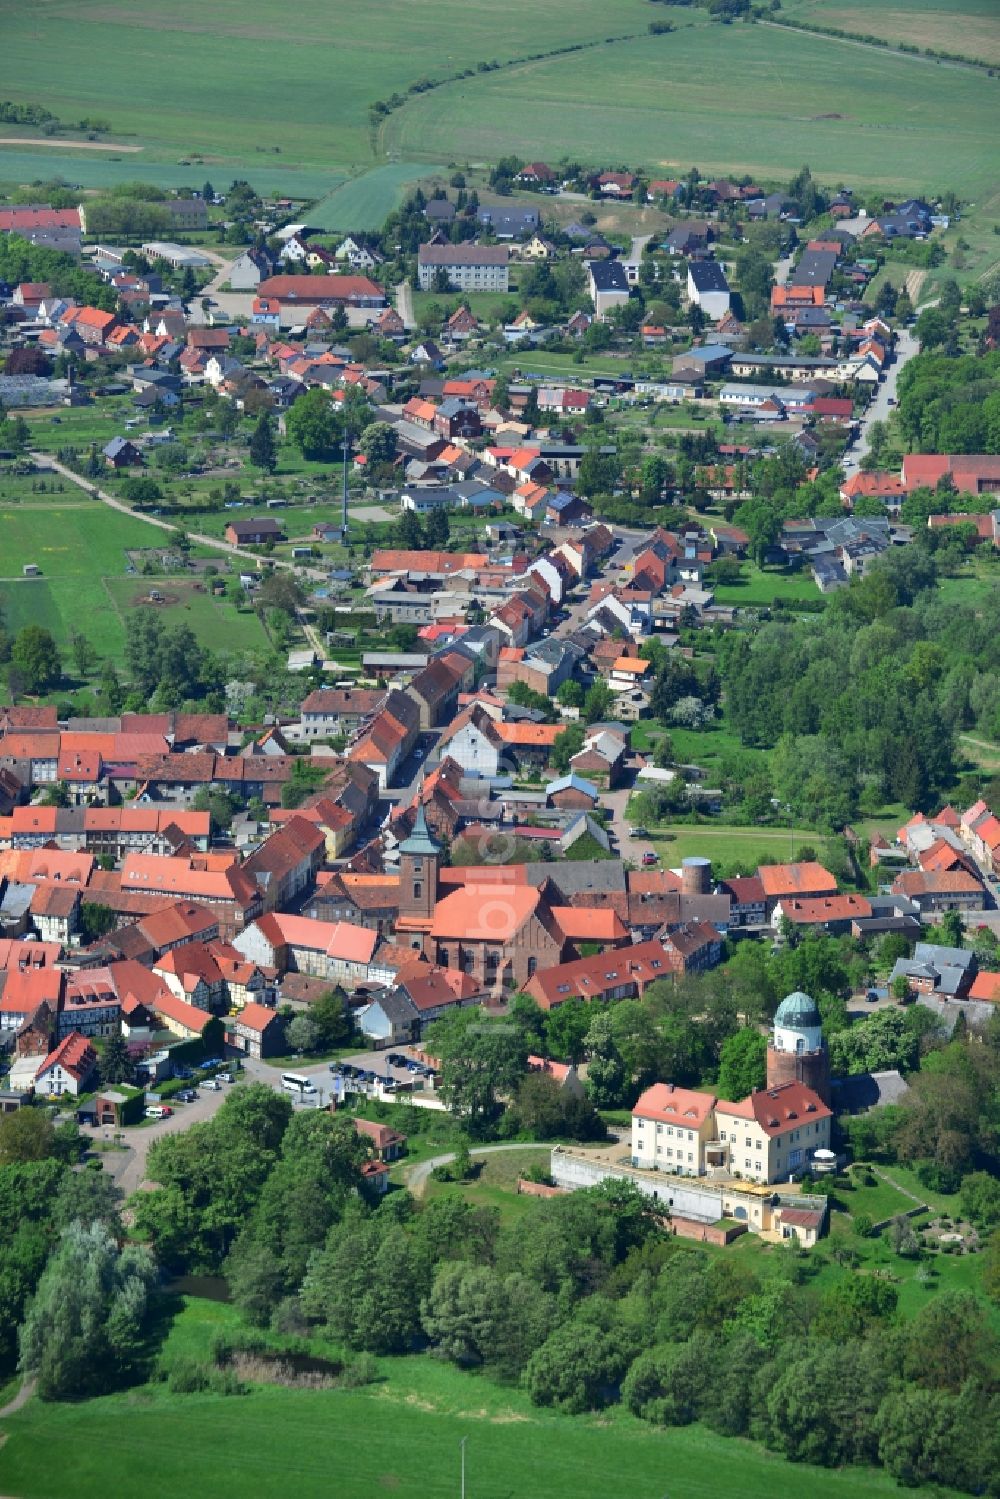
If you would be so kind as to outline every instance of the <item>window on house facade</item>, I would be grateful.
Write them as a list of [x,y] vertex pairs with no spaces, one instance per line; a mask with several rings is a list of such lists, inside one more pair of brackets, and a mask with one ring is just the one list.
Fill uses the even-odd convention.
[[421,882],[413,882],[413,899],[422,899],[422,886]]

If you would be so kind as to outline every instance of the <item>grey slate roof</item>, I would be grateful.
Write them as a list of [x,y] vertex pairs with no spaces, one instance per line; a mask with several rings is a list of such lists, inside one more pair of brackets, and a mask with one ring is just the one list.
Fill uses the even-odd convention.
[[689,264],[689,274],[697,292],[729,292],[729,287],[722,267],[718,262],[712,261],[700,261]]

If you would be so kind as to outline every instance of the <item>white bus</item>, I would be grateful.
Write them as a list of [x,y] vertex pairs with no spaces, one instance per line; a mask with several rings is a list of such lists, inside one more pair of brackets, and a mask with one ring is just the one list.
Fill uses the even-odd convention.
[[289,1091],[301,1097],[310,1097],[316,1095],[317,1090],[313,1083],[306,1077],[292,1073],[284,1073],[281,1078],[282,1086]]

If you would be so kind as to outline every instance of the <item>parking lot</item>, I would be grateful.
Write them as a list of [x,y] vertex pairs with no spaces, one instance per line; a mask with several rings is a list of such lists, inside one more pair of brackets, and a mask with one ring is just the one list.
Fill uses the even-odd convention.
[[362,1093],[378,1097],[388,1098],[412,1091],[422,1091],[433,1088],[434,1071],[417,1058],[414,1047],[400,1046],[377,1051],[360,1052],[330,1065],[330,1075],[335,1088],[340,1077],[345,1092]]

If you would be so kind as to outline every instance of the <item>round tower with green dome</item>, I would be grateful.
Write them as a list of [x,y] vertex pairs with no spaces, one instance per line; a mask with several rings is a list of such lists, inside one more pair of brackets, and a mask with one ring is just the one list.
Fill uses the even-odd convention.
[[772,1036],[767,1052],[767,1087],[771,1088],[793,1081],[799,1081],[814,1091],[827,1104],[830,1091],[829,1056],[823,1039],[821,1018],[816,1002],[807,994],[797,991],[788,995],[779,1005],[774,1018]]

